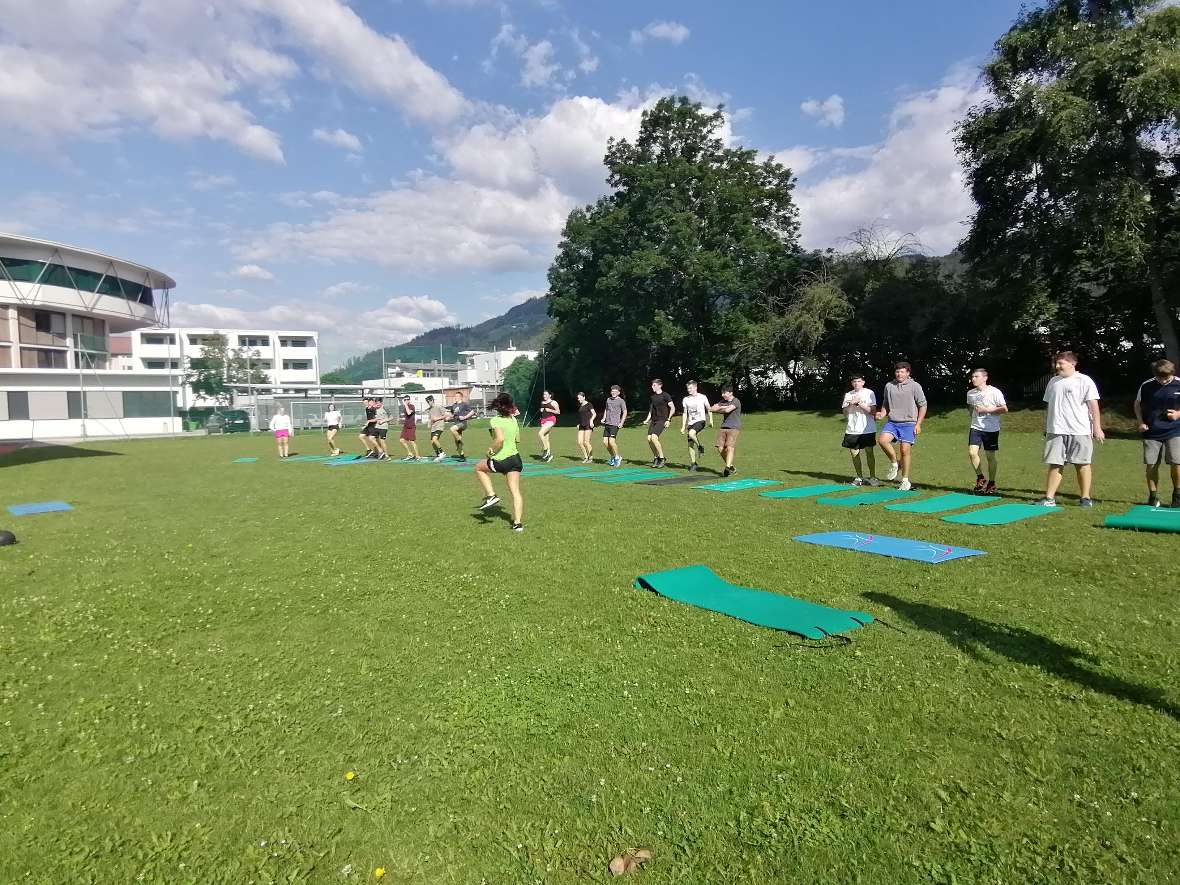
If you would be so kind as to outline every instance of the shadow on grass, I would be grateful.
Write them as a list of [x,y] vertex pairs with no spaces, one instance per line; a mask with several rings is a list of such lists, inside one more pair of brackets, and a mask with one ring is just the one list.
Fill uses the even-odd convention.
[[495,507],[482,511],[478,510],[472,513],[472,518],[482,525],[485,525],[497,521],[504,521],[511,527],[512,521],[512,517],[509,511],[500,504]]
[[1087,653],[1025,629],[991,622],[944,607],[909,601],[884,593],[870,591],[860,594],[865,598],[890,608],[905,617],[917,628],[940,634],[956,647],[979,661],[986,661],[985,650],[1030,667],[1036,667],[1074,684],[1116,699],[1142,705],[1180,721],[1180,708],[1169,702],[1162,691],[1098,672],[1086,665],[1097,665],[1098,659]]
[[64,459],[110,456],[118,456],[122,453],[93,449],[79,448],[72,446],[36,443],[23,443],[12,449],[0,442],[0,468]]
[[[852,489],[849,474],[838,474],[820,471],[784,469],[780,472],[790,475],[813,479],[847,484]],[[968,483],[953,487],[927,483],[915,480],[915,488],[923,491],[970,492],[973,484]],[[1027,495],[1037,500],[1044,496],[1044,490],[1014,488],[1002,487],[998,493],[1007,497],[1016,497],[1020,494]],[[1058,492],[1058,498],[1076,498],[1078,496],[1063,492]],[[882,479],[882,486],[887,485],[886,481]]]

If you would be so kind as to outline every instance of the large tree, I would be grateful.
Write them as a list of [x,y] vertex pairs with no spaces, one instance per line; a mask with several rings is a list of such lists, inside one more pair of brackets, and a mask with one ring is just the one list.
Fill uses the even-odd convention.
[[1135,318],[1145,314],[1170,358],[1180,362],[1176,295],[1180,267],[1180,8],[1153,0],[1054,0],[1025,11],[997,44],[994,57],[984,70],[991,97],[970,111],[959,130],[959,148],[978,209],[963,248],[974,269],[998,291],[1026,325],[1067,343],[1087,332],[1084,319],[1125,315],[1124,345],[1136,347],[1144,325]]
[[186,358],[185,380],[194,394],[211,399],[222,405],[232,404],[233,394],[232,385],[267,385],[271,383],[268,372],[259,366],[259,353],[245,348],[231,349],[224,336],[219,335],[203,345],[202,357]]
[[726,145],[720,133],[724,123],[723,110],[709,111],[683,97],[666,97],[644,112],[636,140],[611,140],[604,160],[612,193],[592,205],[573,210],[567,221],[559,251],[549,271],[550,313],[558,321],[551,344],[555,365],[565,366],[567,385],[597,391],[618,382],[635,394],[652,374],[676,379],[691,375],[710,382],[738,380],[747,372],[739,345],[748,334],[752,306],[786,292],[798,271],[797,210],[792,200],[792,172],[771,158],[759,163],[756,152]]

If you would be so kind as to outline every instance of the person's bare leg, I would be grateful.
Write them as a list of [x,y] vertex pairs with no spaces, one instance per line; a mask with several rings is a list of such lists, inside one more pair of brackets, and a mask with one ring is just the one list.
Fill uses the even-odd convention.
[[523,520],[523,498],[520,486],[520,478],[521,474],[516,472],[512,472],[505,475],[506,481],[512,501],[513,521],[514,524],[522,524]]
[[1054,499],[1062,481],[1062,476],[1063,468],[1060,466],[1052,465],[1048,467],[1047,473],[1045,498]]
[[1080,498],[1091,498],[1092,472],[1091,465],[1088,464],[1084,465],[1076,465],[1076,469]]
[[662,446],[659,436],[655,435],[650,435],[648,438],[649,444],[655,457],[661,461],[664,457]]
[[1180,465],[1170,465],[1170,476],[1172,484],[1173,494],[1180,493]]
[[980,452],[980,447],[977,445],[969,445],[968,448],[969,461],[977,476],[982,476]]
[[404,439],[400,439],[400,441],[406,454],[405,457],[411,457],[412,453],[408,441]]
[[910,474],[912,457],[911,453],[912,445],[903,441],[900,445],[901,453],[901,476],[903,480],[910,478]]
[[893,446],[893,436],[883,433],[878,438],[878,444],[889,460],[891,464],[898,463],[898,459]]
[[876,470],[875,465],[875,451],[872,447],[867,449],[863,450],[866,458],[868,471],[868,478],[875,478],[875,474]]
[[994,483],[998,474],[998,460],[996,451],[986,451],[985,454],[987,463],[988,477],[989,481]]
[[855,474],[857,478],[863,478],[861,450],[857,449],[850,450],[851,458]]
[[411,441],[409,445],[411,449],[411,455],[416,459],[420,458],[417,446],[416,441]]
[[494,497],[494,487],[485,463],[481,462],[476,465],[475,471],[477,479],[484,493],[485,497]]
[[1146,479],[1149,495],[1154,496],[1158,496],[1159,475],[1159,464],[1158,463],[1146,466],[1145,471]]

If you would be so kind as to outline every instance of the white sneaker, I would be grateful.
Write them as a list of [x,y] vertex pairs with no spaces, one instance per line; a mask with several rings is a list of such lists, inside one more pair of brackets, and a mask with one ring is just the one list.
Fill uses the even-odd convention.
[[867,480],[867,484],[872,487],[876,487],[880,486],[881,482],[877,477],[871,477]]
[[436,455],[434,459],[433,459],[435,463],[439,463],[443,461],[447,457],[445,453],[440,452],[440,453]]
[[478,505],[478,509],[482,511],[489,509],[496,506],[500,503],[500,499],[494,495],[489,497],[485,497],[483,501]]
[[902,491],[906,491],[911,490],[912,486],[910,480],[904,477],[898,486],[898,490]]
[[884,478],[888,481],[892,481],[897,478],[899,471],[899,464],[896,462],[892,462],[886,477]]
[[858,476],[851,479],[851,485],[859,487],[865,485],[865,481],[862,477]]

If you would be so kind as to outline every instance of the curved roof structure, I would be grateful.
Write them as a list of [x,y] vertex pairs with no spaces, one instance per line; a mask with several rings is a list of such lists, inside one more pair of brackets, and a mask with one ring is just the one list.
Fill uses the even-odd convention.
[[50,254],[56,253],[61,261],[68,264],[71,258],[80,258],[85,261],[113,265],[118,275],[143,282],[153,289],[174,289],[177,283],[168,275],[149,267],[92,250],[85,249],[38,238],[0,232],[0,255],[5,255],[10,245],[17,247],[22,253],[45,253],[36,257],[46,260]]

